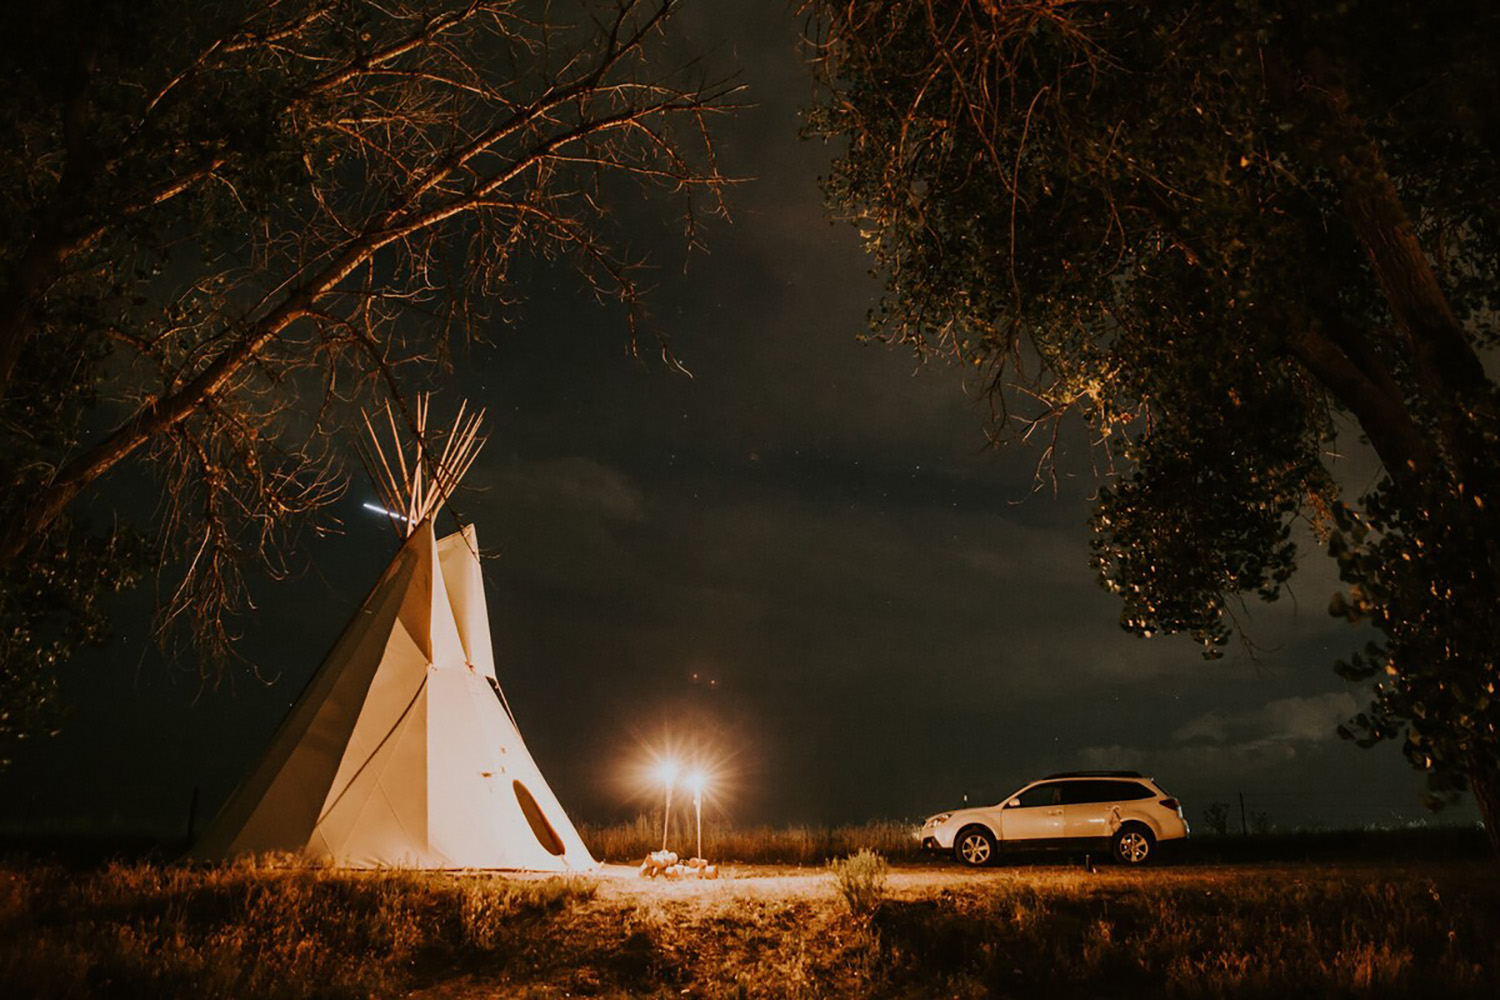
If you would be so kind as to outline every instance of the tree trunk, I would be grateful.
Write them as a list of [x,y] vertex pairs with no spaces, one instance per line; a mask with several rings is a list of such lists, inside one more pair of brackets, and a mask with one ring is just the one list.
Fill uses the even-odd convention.
[[1410,474],[1425,475],[1435,463],[1432,446],[1414,421],[1398,391],[1382,383],[1382,379],[1356,362],[1357,354],[1327,334],[1321,325],[1304,316],[1284,323],[1288,330],[1287,345],[1292,355],[1337,399],[1354,415],[1392,480],[1402,484]]
[[1468,776],[1469,784],[1480,813],[1492,851],[1496,856],[1500,858],[1500,773],[1493,767],[1477,768]]
[[1472,463],[1487,461],[1483,446],[1476,451],[1466,410],[1494,414],[1494,392],[1480,358],[1456,316],[1437,273],[1421,245],[1413,221],[1386,166],[1378,144],[1354,108],[1342,83],[1317,52],[1309,60],[1311,79],[1327,108],[1326,119],[1331,137],[1326,148],[1326,161],[1341,192],[1347,221],[1365,253],[1398,328],[1404,333],[1415,383],[1437,417],[1444,448],[1463,473]]

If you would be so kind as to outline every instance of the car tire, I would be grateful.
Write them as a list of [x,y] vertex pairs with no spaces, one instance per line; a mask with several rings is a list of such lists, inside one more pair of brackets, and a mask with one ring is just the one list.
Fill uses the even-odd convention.
[[1121,827],[1113,836],[1111,846],[1114,858],[1120,864],[1133,867],[1144,865],[1154,858],[1156,851],[1156,840],[1149,828],[1139,823],[1129,823]]
[[991,864],[995,859],[997,852],[997,843],[993,835],[985,827],[975,825],[961,829],[954,840],[954,857],[962,864],[968,867],[981,867]]

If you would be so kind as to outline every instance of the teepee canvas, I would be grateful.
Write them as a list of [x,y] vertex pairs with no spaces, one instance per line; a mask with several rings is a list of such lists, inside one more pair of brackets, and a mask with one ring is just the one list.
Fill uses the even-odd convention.
[[[407,481],[407,538],[274,737],[266,754],[229,800],[191,853],[198,860],[221,860],[258,852],[289,851],[345,867],[477,868],[574,871],[597,866],[524,744],[496,677],[474,527],[437,540],[431,517],[457,477],[430,474],[427,501],[415,502],[422,478],[415,471]],[[445,450],[436,467],[458,458]],[[411,469],[421,469],[421,447]],[[468,449],[477,448],[470,428]]]

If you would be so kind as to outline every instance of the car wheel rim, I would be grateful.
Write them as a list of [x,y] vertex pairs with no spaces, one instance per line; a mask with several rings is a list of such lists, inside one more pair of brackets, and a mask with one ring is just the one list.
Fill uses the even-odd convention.
[[989,844],[983,838],[976,835],[971,835],[963,840],[961,849],[965,862],[976,865],[981,864],[988,859],[990,852]]
[[1121,851],[1126,860],[1132,863],[1139,863],[1145,860],[1149,853],[1150,848],[1147,839],[1141,834],[1133,832],[1124,835],[1121,840]]

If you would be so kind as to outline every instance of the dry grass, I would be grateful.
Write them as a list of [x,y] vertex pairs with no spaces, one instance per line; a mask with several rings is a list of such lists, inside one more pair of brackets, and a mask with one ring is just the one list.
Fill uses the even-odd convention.
[[[856,826],[818,827],[804,825],[729,828],[716,823],[705,827],[703,839],[704,856],[719,862],[749,864],[818,865],[868,849],[892,860],[917,860],[920,856],[919,842],[912,836],[915,825],[895,822],[874,822]],[[639,816],[635,821],[606,826],[582,824],[578,831],[597,858],[614,863],[635,863],[662,846],[661,817]],[[674,827],[670,846],[684,856],[690,855],[696,846],[693,832]]]
[[997,873],[985,891],[904,899],[883,904],[872,924],[880,939],[883,985],[915,984],[945,974],[953,995],[989,995],[1243,997],[1490,997],[1500,984],[1500,874],[1492,866],[1320,869],[1297,867],[1193,868],[1139,872],[1028,869]]
[[192,870],[145,865],[115,866],[81,873],[14,863],[0,868],[0,979],[6,997],[242,998],[407,996],[446,1000],[486,997],[980,997],[1492,997],[1500,994],[1500,870],[1492,864],[1185,866],[1143,871],[1026,866],[975,873],[948,868],[899,868],[865,914],[851,914],[832,870],[821,868],[760,878],[761,869],[739,868],[720,882],[655,884],[630,878],[532,879],[391,872],[366,874],[262,867]]
[[411,872],[351,873],[261,864],[199,870],[151,865],[113,866],[80,876],[56,867],[24,867],[13,863],[0,870],[0,979],[8,997],[275,998],[398,996],[416,967],[461,957],[493,956],[528,947],[532,933],[573,903],[594,895],[593,880],[516,881],[499,877],[460,878]]

